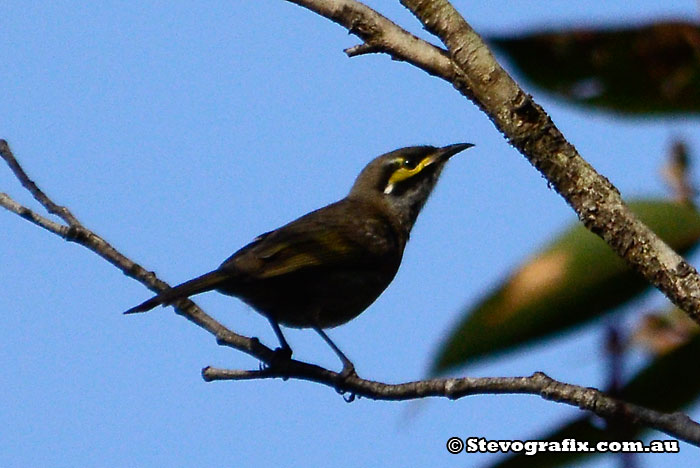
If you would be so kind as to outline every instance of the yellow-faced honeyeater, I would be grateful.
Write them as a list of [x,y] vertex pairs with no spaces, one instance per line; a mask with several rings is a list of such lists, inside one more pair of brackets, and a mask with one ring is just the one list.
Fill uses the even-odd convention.
[[339,201],[307,214],[275,230],[260,235],[221,264],[217,269],[161,293],[126,312],[131,313],[147,311],[160,304],[169,305],[183,298],[211,290],[237,297],[269,320],[281,344],[279,351],[291,357],[291,350],[278,325],[301,328],[313,328],[328,343],[343,362],[343,374],[347,376],[354,371],[353,365],[322,330],[343,324],[356,317],[375,301],[393,279],[400,265],[404,249],[417,216],[435,186],[441,172],[448,158],[474,145],[463,143],[444,147],[420,146],[402,148],[377,157],[362,170],[347,196]]

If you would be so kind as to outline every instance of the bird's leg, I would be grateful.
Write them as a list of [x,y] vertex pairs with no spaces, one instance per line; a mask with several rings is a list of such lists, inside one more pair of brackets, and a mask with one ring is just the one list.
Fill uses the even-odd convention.
[[343,369],[340,375],[341,379],[344,380],[351,376],[357,376],[354,365],[347,357],[334,343],[322,329],[318,327],[314,327],[314,329],[321,337],[332,349],[334,352],[340,359],[343,365]]
[[277,364],[279,364],[284,361],[291,359],[292,354],[292,350],[285,338],[278,323],[275,319],[269,318],[269,321],[280,343],[280,347],[275,349],[275,355],[272,362],[269,364],[273,367]]

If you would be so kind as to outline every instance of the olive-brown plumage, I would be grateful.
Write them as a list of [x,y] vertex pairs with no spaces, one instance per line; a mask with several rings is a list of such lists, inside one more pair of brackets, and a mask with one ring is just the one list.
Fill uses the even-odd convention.
[[452,155],[472,146],[465,143],[439,148],[428,146],[407,147],[377,157],[366,166],[357,178],[348,196],[337,202],[307,214],[284,226],[259,236],[250,243],[236,252],[213,271],[163,292],[126,312],[131,313],[147,311],[160,304],[169,305],[182,298],[210,290],[237,297],[269,319],[284,349],[292,353],[278,325],[315,329],[343,360],[345,374],[352,372],[352,364],[321,330],[345,323],[363,312],[385,289],[393,279],[399,267],[407,240],[417,216],[434,187],[445,164]]

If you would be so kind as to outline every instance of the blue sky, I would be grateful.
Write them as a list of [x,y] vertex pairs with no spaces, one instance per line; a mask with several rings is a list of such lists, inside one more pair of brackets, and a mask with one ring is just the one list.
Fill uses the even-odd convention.
[[[287,2],[153,2],[128,9],[120,2],[7,2],[1,4],[0,137],[7,139],[25,168],[47,193],[124,253],[173,284],[210,270],[253,237],[344,196],[360,169],[374,156],[405,145],[474,142],[477,146],[452,160],[413,231],[399,275],[383,296],[357,320],[329,332],[364,377],[393,383],[422,378],[435,348],[463,307],[476,300],[575,217],[565,203],[501,136],[486,117],[444,82],[381,55],[348,59],[341,50],[357,43],[341,27]],[[149,296],[147,290],[83,248],[63,241],[8,213],[0,213],[0,310],[0,369],[5,377],[0,389],[0,467],[134,466],[359,466],[380,463],[386,466],[474,466],[492,459],[486,455],[448,455],[444,445],[449,436],[530,439],[579,412],[532,396],[475,396],[455,402],[390,403],[359,400],[349,405],[329,388],[303,382],[268,381],[203,383],[199,374],[201,367],[258,368],[251,358],[216,345],[212,337],[164,308],[133,318],[120,313]],[[586,159],[616,184],[626,198],[667,193],[657,174],[670,139],[682,135],[698,152],[697,118],[625,119],[566,106],[528,87]],[[454,2],[481,34],[508,34],[544,26],[637,23],[660,17],[697,18],[697,2],[536,2],[523,9],[520,2]],[[589,329],[469,370],[469,375],[525,375],[541,369],[557,379],[592,387],[604,383],[600,330]],[[202,307],[236,331],[276,343],[267,322],[237,300],[212,293],[197,298]],[[286,334],[298,358],[337,368],[337,359],[313,332],[292,330]],[[396,2],[370,2],[409,30],[427,37],[415,19]],[[642,458],[642,466],[670,466],[696,459],[698,450],[682,443],[680,455]],[[37,206],[6,169],[0,169],[0,190],[33,207]],[[615,466],[614,460],[598,459],[587,466]],[[663,303],[653,293],[641,305]]]

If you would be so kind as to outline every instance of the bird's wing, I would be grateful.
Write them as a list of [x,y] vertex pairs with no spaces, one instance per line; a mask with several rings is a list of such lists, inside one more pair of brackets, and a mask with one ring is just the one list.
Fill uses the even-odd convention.
[[258,237],[253,242],[236,253],[222,264],[221,269],[231,268],[257,278],[264,279],[301,271],[311,268],[356,267],[369,266],[386,260],[386,255],[397,251],[396,246],[392,245],[396,238],[390,225],[381,218],[347,219],[347,212],[337,209],[332,205],[322,209],[326,212],[320,217],[311,213],[287,225]]

